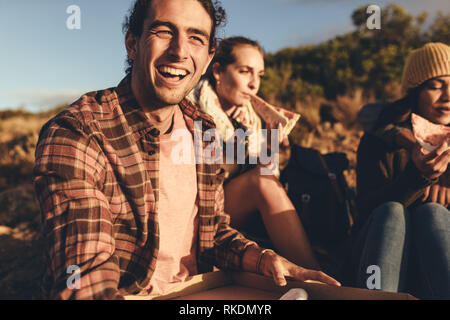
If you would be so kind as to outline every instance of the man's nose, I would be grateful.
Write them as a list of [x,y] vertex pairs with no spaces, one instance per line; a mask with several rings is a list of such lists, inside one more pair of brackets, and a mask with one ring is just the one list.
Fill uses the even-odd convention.
[[175,36],[174,36],[170,44],[169,50],[169,54],[177,60],[175,61],[182,61],[187,59],[188,55],[188,48],[187,39],[179,35]]

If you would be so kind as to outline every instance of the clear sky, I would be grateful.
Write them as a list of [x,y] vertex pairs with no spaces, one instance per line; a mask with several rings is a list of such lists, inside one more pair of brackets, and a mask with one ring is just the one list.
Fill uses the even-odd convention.
[[[21,107],[33,111],[44,110],[60,103],[71,102],[85,92],[115,86],[124,77],[124,62],[126,55],[121,26],[125,15],[134,0],[0,0],[0,109],[13,109]],[[352,0],[220,0],[228,15],[227,26],[218,32],[220,37],[243,35],[258,40],[268,52],[275,52],[285,47],[319,43],[335,36],[352,30],[351,15],[354,10],[363,5],[376,4],[382,8],[394,1],[370,0],[366,1]],[[410,13],[415,15],[423,11],[428,11],[432,16],[439,9],[449,13],[449,0],[394,0],[397,4],[401,5]],[[77,5],[81,12],[81,30],[71,30],[67,28],[66,22],[70,15],[66,10],[70,5]]]

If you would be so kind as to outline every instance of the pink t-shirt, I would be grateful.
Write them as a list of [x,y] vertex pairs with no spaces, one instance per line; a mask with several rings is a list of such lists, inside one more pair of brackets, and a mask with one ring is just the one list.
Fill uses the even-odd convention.
[[169,134],[161,135],[160,139],[159,182],[159,201],[158,214],[160,241],[156,267],[146,294],[157,295],[165,294],[185,280],[189,276],[197,274],[196,251],[198,227],[197,184],[197,177],[194,156],[194,148],[192,135],[187,128],[181,111],[178,106],[175,111],[173,128]]

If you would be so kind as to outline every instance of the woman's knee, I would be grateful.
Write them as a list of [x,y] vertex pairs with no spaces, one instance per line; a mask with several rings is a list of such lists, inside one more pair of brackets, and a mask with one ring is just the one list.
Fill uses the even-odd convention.
[[442,227],[450,224],[450,214],[448,209],[438,203],[430,202],[431,203],[426,203],[420,206],[414,210],[413,219],[413,223],[415,226],[420,228],[426,226],[435,226],[437,227],[442,226]]
[[262,175],[261,172],[260,168],[257,167],[247,172],[248,176],[249,182],[253,190],[256,190],[263,194],[269,190],[273,190],[275,186],[279,185],[278,184],[282,187],[278,182],[277,184],[278,181],[276,177],[272,175]]
[[372,217],[372,223],[379,224],[383,225],[392,229],[404,230],[407,228],[409,216],[408,212],[402,204],[398,202],[390,201],[383,204],[374,209]]

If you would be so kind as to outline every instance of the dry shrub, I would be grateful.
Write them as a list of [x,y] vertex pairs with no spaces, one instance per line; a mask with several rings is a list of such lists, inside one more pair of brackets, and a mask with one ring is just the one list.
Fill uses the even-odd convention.
[[48,119],[37,116],[28,116],[26,117],[20,116],[16,117],[13,117],[5,120],[5,119],[0,120],[1,124],[0,129],[0,143],[7,142],[13,140],[18,137],[25,136],[32,134],[38,134],[41,128]]
[[343,124],[347,127],[351,127],[357,124],[357,115],[362,106],[366,104],[370,101],[375,100],[371,97],[364,96],[362,89],[358,88],[351,93],[344,95],[337,96],[336,101],[330,101],[328,102],[331,106],[330,112],[335,119]]
[[319,96],[309,95],[300,101],[296,102],[295,107],[295,111],[299,113],[301,117],[298,123],[293,130],[290,136],[293,142],[300,145],[308,147],[310,146],[316,129],[321,122],[320,109],[321,105],[325,100]]
[[26,135],[18,136],[9,141],[0,143],[0,191],[25,182],[26,183],[31,182],[32,169],[33,169],[35,157],[35,150],[38,137],[38,133],[34,132],[31,132]]

